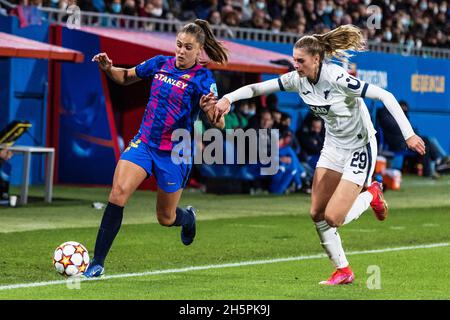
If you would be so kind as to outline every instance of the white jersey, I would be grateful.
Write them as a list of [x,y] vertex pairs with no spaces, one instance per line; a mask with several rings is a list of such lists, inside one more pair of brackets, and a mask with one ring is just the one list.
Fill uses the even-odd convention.
[[376,132],[374,128],[367,108],[363,100],[369,84],[348,74],[345,69],[335,64],[329,63],[323,63],[319,72],[319,77],[316,83],[312,83],[305,77],[300,77],[296,70],[281,76],[278,81],[281,91],[298,92],[303,101],[309,106],[313,113],[319,116],[324,120],[326,129],[325,144],[330,144],[342,148],[348,149],[361,147],[367,144]]

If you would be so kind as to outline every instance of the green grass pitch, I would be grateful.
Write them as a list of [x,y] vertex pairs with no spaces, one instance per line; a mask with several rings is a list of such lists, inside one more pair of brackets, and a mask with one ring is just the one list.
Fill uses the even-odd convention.
[[[0,209],[0,299],[221,299],[290,299],[450,299],[450,273],[450,176],[434,181],[416,177],[405,177],[400,191],[387,191],[385,196],[390,206],[390,215],[385,222],[376,221],[370,209],[358,220],[340,229],[343,244],[357,279],[352,285],[333,287],[321,287],[318,282],[328,277],[333,270],[321,247],[314,227],[308,214],[310,197],[301,193],[284,196],[262,195],[221,196],[185,191],[180,205],[194,205],[198,210],[198,229],[196,241],[189,247],[182,246],[178,228],[167,228],[157,225],[154,213],[155,194],[138,190],[126,208],[123,225],[106,261],[106,279],[67,284],[54,270],[51,259],[55,248],[63,242],[71,240],[83,243],[92,254],[97,230],[103,211],[91,208],[92,201],[106,201],[109,190],[104,188],[55,187],[53,204],[46,204],[40,200],[32,202],[26,207]],[[37,187],[31,190],[31,196],[40,197],[44,188]]]

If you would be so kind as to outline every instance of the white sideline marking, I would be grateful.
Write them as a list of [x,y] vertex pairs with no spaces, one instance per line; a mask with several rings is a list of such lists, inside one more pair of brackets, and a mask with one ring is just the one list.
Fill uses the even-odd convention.
[[390,229],[395,230],[403,230],[407,228],[403,226],[402,226],[391,226]]
[[369,233],[375,232],[378,230],[374,229],[352,229],[348,228],[347,230],[346,228],[346,232],[354,232]]
[[[204,270],[217,269],[231,267],[236,267],[252,265],[267,264],[292,261],[309,260],[327,257],[326,254],[318,254],[316,255],[302,256],[273,259],[248,261],[215,265],[194,266],[176,269],[172,269],[152,271],[137,273],[118,274],[91,279],[79,279],[82,281],[97,281],[118,278],[139,277],[143,276],[165,274]],[[438,243],[434,244],[388,248],[360,251],[347,252],[346,255],[356,255],[376,253],[422,249],[450,246],[450,243]],[[19,284],[0,286],[0,291],[13,289],[37,287],[66,284],[68,280],[56,280],[58,281],[53,281],[30,283]]]
[[426,223],[421,225],[424,227],[437,227],[441,226],[438,224],[430,223]]

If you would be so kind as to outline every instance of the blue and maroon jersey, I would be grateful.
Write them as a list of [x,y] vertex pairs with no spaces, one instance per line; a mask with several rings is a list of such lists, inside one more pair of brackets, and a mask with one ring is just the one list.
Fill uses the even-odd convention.
[[214,77],[211,71],[199,65],[195,65],[188,69],[178,69],[175,65],[175,57],[165,56],[158,55],[146,61],[136,67],[136,73],[139,78],[151,80],[150,96],[140,128],[137,137],[150,146],[163,150],[168,151],[172,150],[173,146],[171,139],[172,132],[177,129],[181,128],[189,130],[192,136],[193,123],[197,118],[201,109],[199,107],[199,101],[202,95],[212,92],[217,96],[217,89]]

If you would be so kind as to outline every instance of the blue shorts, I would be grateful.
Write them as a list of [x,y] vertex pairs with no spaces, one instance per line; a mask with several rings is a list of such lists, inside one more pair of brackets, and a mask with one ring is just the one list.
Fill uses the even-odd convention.
[[136,139],[131,141],[129,145],[121,155],[120,160],[127,160],[143,168],[147,173],[148,177],[154,174],[159,188],[166,192],[175,192],[185,187],[188,180],[192,165],[183,163],[179,164],[175,164],[172,160],[170,151],[163,151],[153,147],[148,146],[146,143]]

